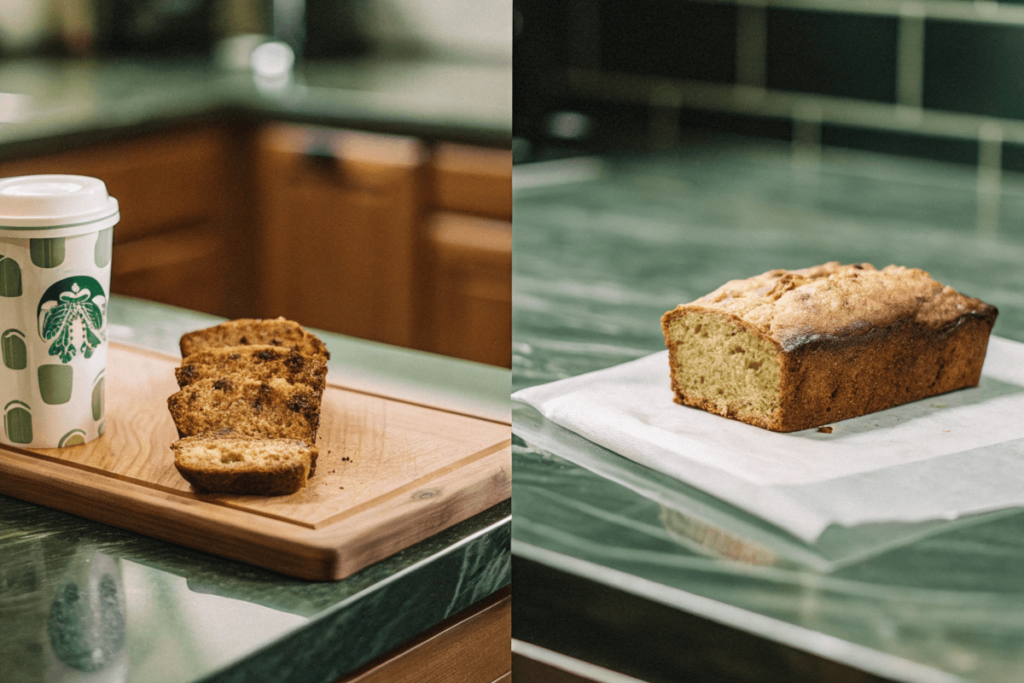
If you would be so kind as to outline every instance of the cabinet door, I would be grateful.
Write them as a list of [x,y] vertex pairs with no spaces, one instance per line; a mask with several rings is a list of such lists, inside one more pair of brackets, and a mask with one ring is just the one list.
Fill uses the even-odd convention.
[[128,241],[150,234],[202,222],[218,223],[224,212],[224,178],[228,149],[223,131],[212,126],[160,132],[132,138],[89,145],[76,149],[0,163],[0,177],[36,174],[74,174],[95,177],[104,181],[111,196],[118,198],[121,218],[114,231],[115,243]]
[[306,127],[273,126],[260,133],[258,177],[262,232],[263,316],[283,315],[312,327],[403,346],[414,346],[414,300],[421,276],[416,257],[421,243],[417,228],[422,206],[420,191],[424,154],[420,143],[413,139]]
[[128,295],[232,317],[246,314],[245,264],[253,258],[237,237],[244,191],[233,178],[243,179],[238,169],[227,167],[244,143],[222,126],[173,129],[89,145],[75,149],[0,163],[0,177],[48,173],[85,175],[100,178],[119,203],[121,218],[113,230],[112,292]]
[[195,227],[146,237],[114,245],[114,254],[111,264],[111,291],[200,311],[218,312],[224,310],[226,289],[224,254],[228,252],[227,246],[210,226],[201,225]]
[[431,338],[430,350],[438,353],[505,367],[511,367],[511,305],[512,225],[510,221],[500,221],[453,213],[439,213],[432,218],[429,233],[431,243],[433,279],[429,326]]

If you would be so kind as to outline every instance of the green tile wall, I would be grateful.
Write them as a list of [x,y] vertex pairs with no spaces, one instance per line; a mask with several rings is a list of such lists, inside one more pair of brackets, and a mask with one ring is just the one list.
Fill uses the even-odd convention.
[[870,129],[824,124],[821,130],[821,144],[831,145],[889,154],[966,164],[976,164],[978,159],[978,144],[974,141],[924,135],[888,130]]
[[735,78],[737,8],[729,5],[689,3],[672,0],[635,0],[628,2],[617,0],[603,0],[600,4],[600,62],[602,68],[611,71],[702,80],[729,82]]
[[771,88],[895,103],[896,91],[896,53],[898,26],[897,18],[865,15],[830,13],[769,8],[767,16],[766,85]]
[[928,21],[925,28],[924,107],[1009,118],[1024,118],[1024,38],[1024,27],[933,21]]
[[[1024,26],[1012,25],[1020,19],[1003,11],[1007,6],[1024,4],[1024,0],[986,5],[990,13],[973,12],[970,0],[931,1],[913,6],[939,15],[950,7],[962,9],[976,20],[900,17],[895,3],[890,14],[852,11],[844,0],[798,9],[773,6],[770,0],[763,7],[691,0],[516,0],[516,5],[542,25],[516,58],[516,131],[543,144],[546,133],[538,123],[552,112],[569,107],[593,117],[591,137],[574,142],[574,153],[589,145],[596,150],[654,142],[652,121],[665,113],[650,110],[641,85],[635,92],[620,86],[629,75],[661,78],[685,92],[695,92],[692,82],[727,87],[743,77],[745,86],[760,86],[787,98],[807,96],[799,105],[814,111],[816,97],[840,98],[876,107],[858,109],[858,116],[876,116],[870,121],[825,115],[818,137],[823,144],[973,165],[979,163],[979,116],[1024,122]],[[794,109],[758,108],[757,102],[718,98],[679,98],[677,120],[681,129],[704,129],[780,139],[792,138]],[[914,130],[913,116],[894,116],[891,104],[913,108],[919,95],[923,110],[962,115],[958,125],[946,131],[926,126]],[[1024,127],[1002,145],[1004,169],[1024,171]],[[535,88],[544,71],[562,76],[581,70],[589,79],[584,89],[563,78],[556,92]],[[594,80],[602,71],[616,78],[616,94],[601,94]],[[573,34],[576,27],[590,25],[596,37]],[[923,25],[923,43],[912,38]],[[901,86],[900,64],[906,77]],[[519,69],[520,60],[531,68]]]

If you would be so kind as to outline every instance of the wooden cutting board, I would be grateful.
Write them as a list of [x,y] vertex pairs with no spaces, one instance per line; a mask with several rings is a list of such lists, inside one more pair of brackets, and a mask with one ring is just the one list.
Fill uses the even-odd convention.
[[62,449],[28,450],[0,445],[0,493],[222,556],[253,563],[293,576],[315,580],[340,579],[509,498],[511,479],[511,425],[341,387],[328,382],[323,398],[317,471],[302,491],[287,496],[271,497],[196,494],[175,469],[170,445],[178,436],[165,402],[177,389],[173,370],[181,361],[173,357],[111,342],[106,373],[106,431],[101,438],[84,445]]

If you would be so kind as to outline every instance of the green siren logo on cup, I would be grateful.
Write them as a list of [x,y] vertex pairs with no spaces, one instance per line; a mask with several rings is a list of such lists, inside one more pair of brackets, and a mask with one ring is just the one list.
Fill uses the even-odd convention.
[[105,309],[107,301],[102,287],[97,280],[88,276],[74,276],[59,281],[50,286],[41,298],[37,311],[39,333],[43,340],[51,342],[49,355],[58,357],[62,363],[69,363],[79,351],[86,358],[90,358],[105,338]]

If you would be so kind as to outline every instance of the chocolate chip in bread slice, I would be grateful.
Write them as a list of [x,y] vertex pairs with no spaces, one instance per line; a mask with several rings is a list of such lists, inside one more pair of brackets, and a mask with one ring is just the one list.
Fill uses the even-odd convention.
[[322,356],[325,360],[329,360],[330,356],[325,344],[318,338],[301,327],[298,323],[280,317],[275,319],[238,319],[186,334],[180,339],[180,349],[183,359],[204,349],[232,346],[267,345],[294,349],[308,355]]
[[229,432],[186,437],[171,444],[176,469],[198,492],[270,496],[294,493],[304,487],[317,458],[317,448],[301,440],[233,435]]
[[291,384],[285,378],[276,377],[265,380],[243,379],[234,376],[198,380],[168,398],[168,407],[181,437],[196,436],[228,429],[239,435],[298,439],[314,445],[320,416],[320,396],[314,388],[301,384]]
[[265,382],[275,377],[282,377],[291,384],[305,384],[322,394],[324,387],[327,368],[324,356],[311,356],[296,350],[277,346],[259,345],[209,348],[189,355],[175,371],[178,386],[183,388],[203,379],[246,378]]

